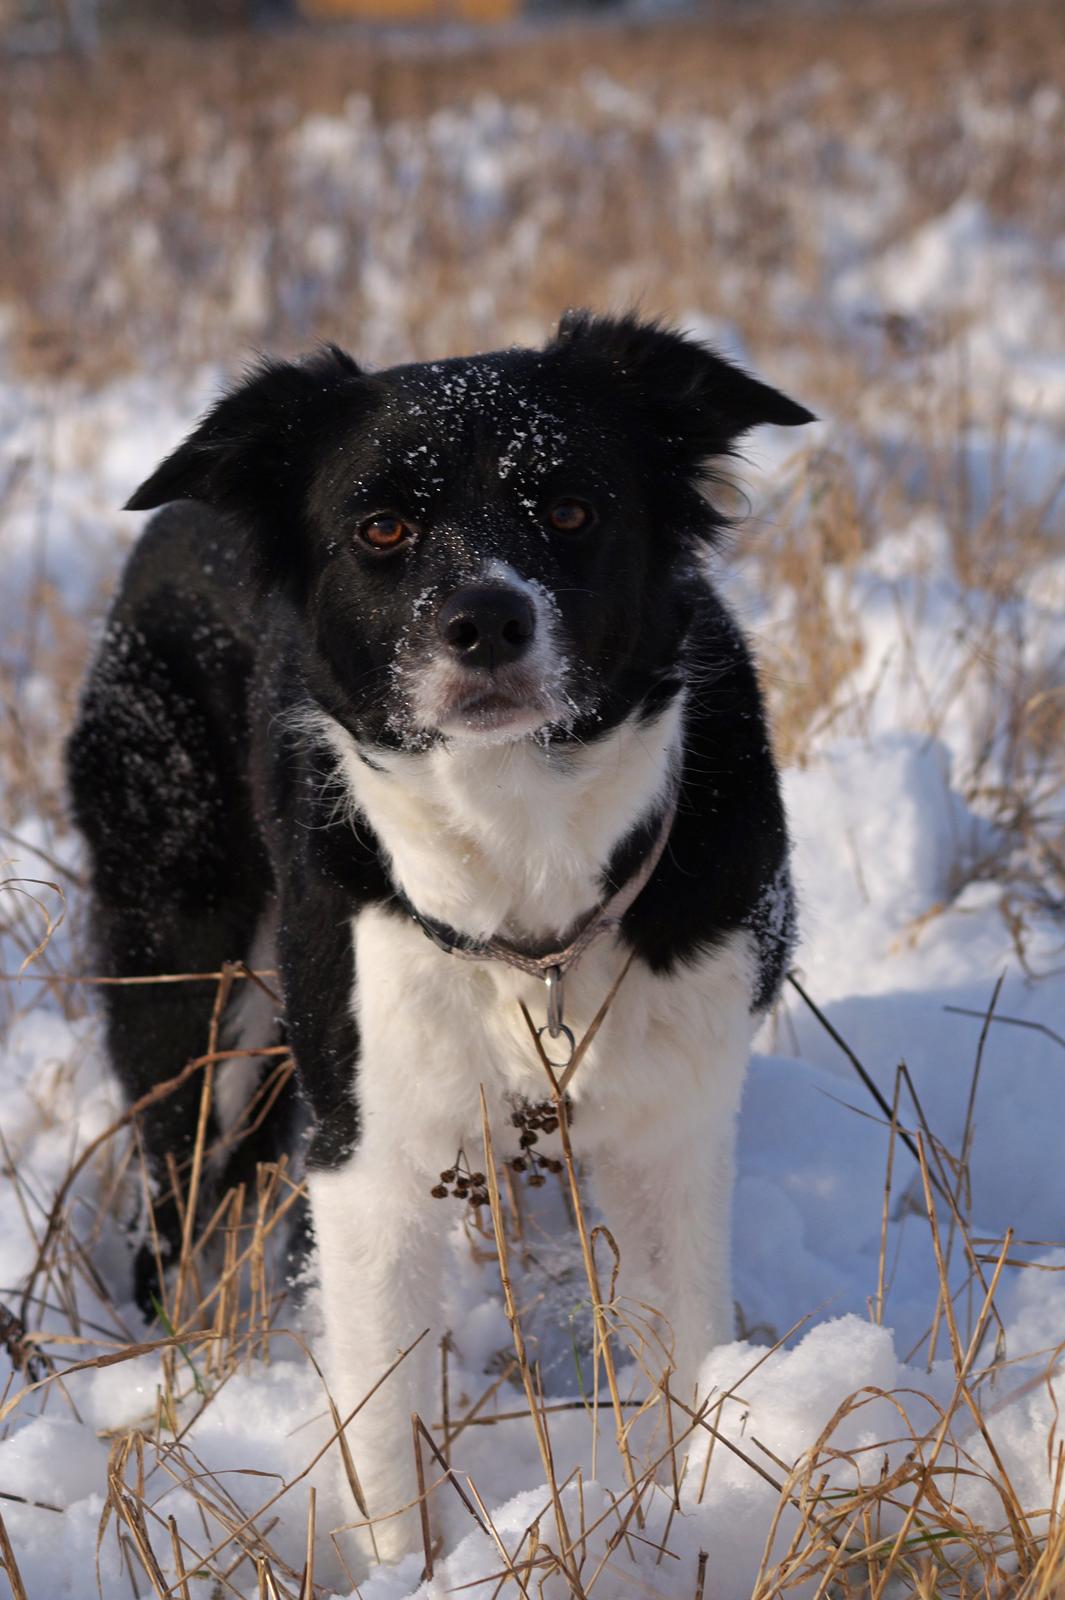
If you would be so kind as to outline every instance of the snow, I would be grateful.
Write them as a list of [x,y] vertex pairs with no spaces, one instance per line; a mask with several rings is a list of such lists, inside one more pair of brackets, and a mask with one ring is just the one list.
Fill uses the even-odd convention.
[[[1059,693],[1065,652],[1065,551],[1058,522],[1003,607],[957,578],[944,507],[911,476],[908,503],[887,516],[879,542],[827,575],[833,606],[853,617],[863,649],[803,756],[785,775],[802,912],[797,974],[889,1102],[903,1060],[929,1127],[950,1151],[960,1150],[981,1021],[1002,974],[997,1013],[1065,1033],[1065,999],[1061,971],[1061,905],[1028,899],[1022,960],[1003,906],[1022,852],[984,796],[1011,757],[995,708],[1010,689]],[[579,1410],[552,1414],[551,1435],[560,1481],[579,1466],[585,1477],[564,1491],[567,1518],[589,1528],[589,1569],[605,1557],[615,1592],[691,1596],[700,1550],[709,1552],[705,1595],[728,1600],[750,1592],[779,1495],[749,1464],[794,1463],[857,1391],[831,1442],[858,1463],[825,1465],[842,1482],[857,1470],[874,1479],[902,1432],[894,1389],[922,1428],[954,1388],[945,1338],[929,1370],[925,1335],[936,1300],[936,1272],[913,1157],[898,1145],[886,1253],[889,1270],[883,1326],[874,1321],[888,1130],[838,1045],[791,990],[758,1039],[742,1110],[734,1229],[737,1296],[747,1337],[707,1355],[702,1382],[722,1402],[719,1443],[701,1493],[706,1438],[693,1438],[679,1515],[658,1487],[640,1541],[608,1551],[621,1468],[602,1440],[594,1474],[588,1420]],[[974,516],[996,499],[1036,508],[1061,478],[1065,364],[1049,334],[1057,314],[1042,274],[1048,247],[964,192],[937,214],[903,228],[905,194],[870,125],[839,158],[834,180],[803,199],[806,229],[823,234],[824,301],[860,347],[872,319],[900,313],[925,325],[968,318],[969,449]],[[0,464],[15,485],[5,509],[3,626],[15,629],[40,562],[75,613],[92,603],[133,534],[117,507],[209,398],[222,374],[204,369],[178,388],[150,370],[90,390],[26,379],[0,366]],[[96,1543],[106,1494],[109,1433],[154,1415],[159,1357],[147,1356],[68,1379],[69,1406],[52,1386],[11,1413],[0,1437],[0,1491],[63,1509],[2,1502],[30,1600],[86,1600],[94,1592],[123,1593],[128,1582],[112,1536]],[[3,1039],[0,1120],[6,1150],[0,1223],[0,1303],[16,1306],[52,1195],[75,1156],[119,1114],[94,1018],[45,994],[31,973],[17,988]],[[393,164],[416,190],[430,151],[462,177],[472,233],[501,209],[509,185],[529,180],[544,131],[530,111],[488,97],[380,132],[359,96],[339,116],[313,115],[292,129],[288,149],[303,182],[335,194],[337,211],[384,184]],[[1065,1193],[1065,1058],[1047,1033],[1000,1022],[987,1029],[972,1139],[973,1234],[989,1239],[1060,1240]],[[295,1339],[277,1338],[270,1364],[250,1360],[224,1384],[185,1442],[247,1512],[305,1468],[329,1434],[321,1385]],[[984,1390],[997,1448],[1026,1505],[1049,1504],[1048,1444],[1065,1390],[1046,1354],[1065,1338],[1065,1248],[1039,1244],[1013,1250],[1052,1271],[1008,1269],[999,1301],[1011,1363]],[[797,482],[820,450],[837,449],[861,480],[895,448],[905,479],[911,419],[872,391],[864,418],[830,417],[798,451],[791,435],[758,439],[747,472],[755,521],[774,518],[778,481]],[[466,1429],[454,1457],[485,1498],[498,1536],[511,1552],[550,1506],[529,1419]],[[475,1260],[457,1224],[450,1295],[454,1395],[478,1397],[510,1342],[493,1265]],[[744,119],[676,112],[653,126],[685,204],[726,208],[738,166],[752,159]],[[500,1554],[445,1487],[432,1501],[446,1553],[425,1585],[419,1556],[361,1582],[362,1600],[442,1596],[499,1570]],[[402,356],[407,299],[402,240],[392,234],[392,254],[348,259],[344,234],[323,223],[304,242],[314,274],[362,273],[370,355]],[[554,1400],[576,1393],[569,1318],[585,1294],[572,1242],[543,1245],[529,1324]],[[2,820],[24,843],[5,845],[13,874],[51,879],[34,846],[73,863],[77,844],[11,792]],[[762,590],[754,561],[720,575],[758,643],[792,627],[801,598]],[[69,219],[72,231],[136,192],[142,168],[122,150],[88,177]],[[122,1220],[112,1215],[93,1241],[93,1262],[134,1337]],[[229,281],[235,321],[254,328],[267,295],[261,240],[245,239]],[[586,87],[605,122],[649,137],[653,107],[597,70]],[[278,1503],[272,1542],[297,1569],[303,1560],[304,1488]],[[27,717],[59,734],[53,684],[38,671],[21,685]],[[743,359],[753,360],[730,319],[696,304],[687,322]],[[322,1528],[349,1520],[326,1462],[312,1471]],[[992,108],[971,99],[964,111],[976,148],[1005,136]],[[75,1185],[74,1217],[105,1191],[112,1168],[90,1163]],[[1048,137],[1061,108],[1044,85],[1026,109],[1036,136]],[[159,1513],[199,1523],[188,1491],[159,1481]],[[923,355],[923,384],[954,382],[950,345]],[[1001,1521],[992,1488],[975,1477],[964,1492],[972,1514]],[[69,921],[52,942],[55,970],[76,966],[79,947]],[[817,366],[782,350],[788,383],[801,395]],[[802,315],[804,285],[782,269],[778,305]],[[288,1320],[312,1344],[318,1322],[313,1294]],[[828,70],[795,87],[795,108],[832,87]],[[323,1538],[318,1579],[349,1589]],[[17,971],[26,947],[2,938],[3,971]],[[237,156],[212,171],[216,185],[241,181]],[[159,246],[143,228],[130,246],[147,262]],[[980,1462],[985,1449],[959,1419],[957,1433]],[[493,1405],[517,1411],[521,1396],[505,1384]],[[77,1291],[86,1325],[99,1312],[83,1284]],[[257,1592],[247,1564],[233,1580],[242,1595]],[[536,218],[527,218],[520,251],[536,249]],[[766,1360],[766,1348],[805,1318],[797,1333]],[[904,1091],[901,1120],[915,1128],[917,1111]],[[543,1588],[547,1600],[568,1591],[557,1576]],[[56,1310],[43,1320],[53,1333],[69,1324]],[[507,470],[524,448],[516,439],[500,464]]]

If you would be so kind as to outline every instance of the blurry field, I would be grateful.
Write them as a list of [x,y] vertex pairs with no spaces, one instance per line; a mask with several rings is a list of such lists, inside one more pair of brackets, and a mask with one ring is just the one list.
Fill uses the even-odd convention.
[[18,310],[13,347],[27,365],[95,376],[145,364],[235,360],[253,342],[290,351],[341,333],[375,362],[533,337],[568,303],[626,304],[638,297],[661,313],[721,315],[766,351],[816,342],[826,390],[855,394],[853,329],[837,326],[827,291],[847,252],[880,250],[967,194],[998,224],[1020,223],[1048,253],[1063,228],[1062,105],[1038,90],[1065,77],[1060,7],[1019,3],[820,16],[782,9],[757,21],[559,29],[502,43],[438,48],[430,37],[389,48],[366,37],[224,38],[116,48],[97,61],[23,61],[3,66],[4,253],[0,297]]
[[[747,1206],[738,1289],[743,1329],[770,1344],[824,1301],[869,1321],[862,1335],[815,1328],[822,1352],[746,1387],[757,1350],[725,1367],[710,1412],[669,1455],[669,1495],[641,1479],[645,1534],[606,1444],[572,1550],[552,1549],[546,1472],[531,1446],[484,1444],[493,1410],[523,1408],[519,1360],[460,1336],[442,1445],[485,1483],[530,1497],[431,1593],[503,1572],[506,1594],[654,1594],[724,1600],[783,1595],[1053,1597],[1065,1591],[1064,1468],[1052,1381],[1065,1332],[1061,1271],[1065,882],[1065,32],[1060,5],[1015,3],[570,26],[479,39],[310,35],[125,41],[94,59],[0,61],[0,826],[2,971],[0,1014],[4,1051],[0,1336],[9,1358],[0,1405],[0,1503],[7,1524],[30,1600],[87,1600],[98,1528],[105,1595],[350,1593],[333,1546],[329,1475],[301,1472],[328,1437],[327,1405],[269,1257],[273,1220],[293,1192],[286,1172],[197,1221],[172,1351],[97,1371],[11,1405],[28,1378],[135,1344],[118,1213],[138,1168],[104,1071],[87,990],[59,979],[89,974],[78,847],[65,821],[59,750],[104,596],[133,531],[117,508],[253,348],[292,353],[332,338],[372,365],[541,339],[567,304],[674,316],[812,407],[822,420],[806,440],[753,440],[729,508],[743,516],[720,577],[758,648],[795,824],[807,925],[801,981],[868,1063],[926,1158],[923,1176],[897,1141],[885,1200],[886,1134],[838,1108],[839,1097],[881,1116],[852,1078],[832,1078],[839,1051],[793,993],[767,1031],[754,1080],[768,1131],[740,1148]],[[584,1416],[554,1416],[558,1480],[583,1485]],[[469,1230],[467,1290],[492,1295],[494,1240]],[[309,1483],[320,1485],[318,1584],[304,1572]],[[364,1587],[365,1600],[396,1600],[416,1590],[420,1568]],[[266,1464],[283,1477],[280,1499],[244,1521],[278,1486],[241,1480]],[[1005,1023],[973,1054],[992,991]],[[955,1198],[931,1230],[924,1199],[938,1185]],[[845,862],[818,849],[822,827],[852,842]],[[505,1195],[498,1217],[518,1256],[526,1249]],[[774,1145],[773,1109],[795,1104],[787,1138]],[[633,1348],[633,1322],[612,1307],[618,1346]],[[72,1161],[101,1140],[54,1204]],[[74,1413],[94,1447],[66,1442]],[[947,1002],[978,1013],[960,1030]],[[904,1055],[916,1089],[893,1075]]]

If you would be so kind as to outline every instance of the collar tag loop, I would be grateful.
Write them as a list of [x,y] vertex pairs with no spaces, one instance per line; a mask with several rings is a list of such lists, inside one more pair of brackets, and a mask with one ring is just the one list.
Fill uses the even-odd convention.
[[[569,1066],[575,1053],[576,1043],[572,1030],[564,1024],[560,1027],[559,1034],[566,1042],[567,1053],[564,1060],[552,1060],[548,1057],[548,1064],[556,1070],[563,1070]],[[548,1031],[546,1025],[536,1030],[538,1039],[542,1039],[543,1034]]]
[[561,965],[553,965],[545,970],[543,977],[547,993],[547,1031],[549,1036],[553,1041],[563,1033],[564,1001],[564,973]]

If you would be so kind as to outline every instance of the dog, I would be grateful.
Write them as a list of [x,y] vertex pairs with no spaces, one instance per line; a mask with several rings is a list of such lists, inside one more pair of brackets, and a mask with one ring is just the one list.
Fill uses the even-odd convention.
[[[712,499],[717,473],[750,428],[806,424],[812,413],[680,331],[638,317],[567,313],[546,345],[368,372],[334,346],[294,363],[266,360],[222,399],[127,502],[134,511],[160,508],[130,555],[67,749],[74,815],[89,847],[95,935],[103,972],[120,977],[213,971],[240,960],[277,969],[300,1092],[275,1112],[275,1139],[304,1145],[333,1395],[344,1417],[423,1330],[431,1330],[347,1427],[370,1517],[384,1517],[416,1496],[407,1434],[411,1411],[431,1415],[444,1238],[456,1211],[437,1197],[458,1150],[480,1152],[482,1090],[500,1160],[539,1158],[519,1133],[548,1087],[520,1001],[560,1071],[612,989],[615,996],[567,1088],[572,1141],[621,1253],[619,1292],[661,1312],[675,1394],[691,1396],[703,1356],[734,1335],[728,1240],[735,1123],[753,1031],[776,995],[796,937],[787,828],[758,685],[744,637],[709,582],[707,555],[728,526]],[[131,1101],[205,1051],[215,988],[210,983],[106,989],[109,1055]],[[178,1227],[166,1211],[167,1161],[190,1158],[201,1089],[193,1077],[140,1116],[166,1244]],[[254,1086],[245,1067],[219,1071],[210,1130],[232,1128]],[[412,1511],[379,1523],[377,1551],[394,1559],[419,1541]],[[138,1292],[150,1301],[151,1269],[141,1254]]]

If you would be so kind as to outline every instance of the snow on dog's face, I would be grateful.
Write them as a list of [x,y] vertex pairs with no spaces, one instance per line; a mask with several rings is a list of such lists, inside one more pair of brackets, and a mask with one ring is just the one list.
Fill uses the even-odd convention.
[[296,365],[270,362],[227,396],[130,500],[136,510],[191,496],[231,515],[248,531],[257,576],[303,614],[311,646],[305,653],[308,684],[318,701],[361,740],[417,748],[440,739],[507,740],[534,735],[588,739],[677,684],[696,568],[694,548],[720,525],[700,490],[709,466],[757,423],[805,423],[811,414],[695,342],[653,324],[574,313],[542,351],[521,349],[365,373],[344,353],[331,349]]

